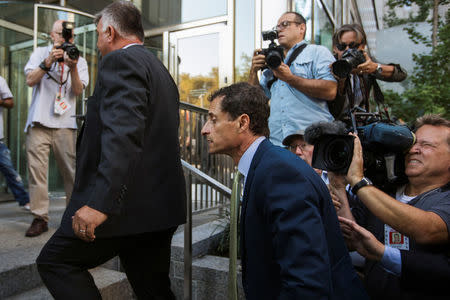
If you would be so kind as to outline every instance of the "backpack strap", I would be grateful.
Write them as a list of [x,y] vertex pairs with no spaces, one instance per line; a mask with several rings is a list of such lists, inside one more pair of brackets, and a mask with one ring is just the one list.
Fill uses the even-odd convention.
[[[307,44],[305,43],[296,48],[290,56],[288,62],[287,60],[287,65],[290,67],[292,63],[305,48],[306,48]],[[268,89],[270,90],[272,85],[279,79],[273,75],[274,78],[270,80],[267,84]]]

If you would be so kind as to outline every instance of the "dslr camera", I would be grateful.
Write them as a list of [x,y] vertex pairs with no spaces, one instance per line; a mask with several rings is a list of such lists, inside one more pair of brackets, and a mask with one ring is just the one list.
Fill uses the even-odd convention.
[[[404,154],[415,142],[415,136],[406,125],[397,125],[388,120],[383,120],[378,117],[374,118],[369,118],[366,124],[353,128],[347,128],[345,124],[340,121],[328,122],[318,122],[308,127],[305,132],[305,140],[309,143],[315,145],[311,164],[314,168],[331,171],[340,174],[346,174],[352,161],[354,146],[354,137],[348,134],[349,131],[357,132],[362,144],[365,173],[367,177],[371,179],[375,185],[381,188],[388,188],[405,181],[406,177],[404,173]],[[371,113],[365,113],[369,114],[376,115]]]
[[340,78],[346,78],[350,73],[354,69],[359,65],[366,61],[363,51],[351,48],[350,48],[344,52],[341,59],[336,61],[332,65],[332,72]]
[[[79,58],[80,54],[78,48],[73,44],[69,42],[72,38],[73,37],[72,32],[74,25],[73,23],[64,21],[62,25],[63,26],[62,33],[62,37],[64,38],[65,42],[61,45],[55,48],[59,49],[63,49],[72,60],[75,60]],[[57,60],[60,62],[64,61],[64,58],[61,58]]]
[[278,45],[273,41],[278,38],[278,34],[276,30],[271,30],[269,31],[263,31],[262,33],[262,37],[264,41],[270,40],[271,42],[268,47],[261,50],[258,54],[263,54],[265,57],[265,61],[268,67],[272,69],[278,68],[283,61],[284,59],[284,49],[282,46]]

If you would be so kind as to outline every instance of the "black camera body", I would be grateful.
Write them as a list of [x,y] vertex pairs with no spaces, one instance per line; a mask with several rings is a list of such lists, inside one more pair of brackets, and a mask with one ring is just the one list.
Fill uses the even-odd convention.
[[346,78],[350,73],[354,69],[359,65],[366,61],[363,51],[351,48],[344,52],[341,59],[336,61],[332,65],[332,72],[340,78]]
[[[394,124],[383,120],[377,120],[372,123],[357,127],[358,136],[362,144],[365,174],[369,178],[373,181],[376,186],[386,188],[391,185],[405,182],[406,176],[404,173],[404,153],[415,143],[415,136],[407,126]],[[305,130],[305,139],[308,143],[315,144],[312,161],[313,168],[331,171],[340,174],[346,174],[352,161],[354,146],[354,137],[348,134],[352,129],[342,129],[346,125],[338,120],[341,126],[335,126],[336,121],[332,123],[320,122],[312,125]]]
[[[73,23],[67,22],[63,22],[62,37],[64,38],[65,42],[61,45],[55,48],[57,49],[61,49],[66,52],[69,57],[73,60],[79,59],[80,53],[77,47],[73,44],[69,42],[72,38],[72,31],[74,27]],[[61,58],[57,60],[60,62],[64,61],[64,58]]]
[[278,45],[273,41],[278,38],[278,34],[276,30],[271,30],[269,31],[263,31],[262,33],[262,37],[264,41],[270,40],[271,42],[268,47],[269,48],[264,48],[257,54],[263,54],[265,57],[265,61],[268,67],[272,69],[278,68],[280,66],[284,59],[284,49],[282,46]]

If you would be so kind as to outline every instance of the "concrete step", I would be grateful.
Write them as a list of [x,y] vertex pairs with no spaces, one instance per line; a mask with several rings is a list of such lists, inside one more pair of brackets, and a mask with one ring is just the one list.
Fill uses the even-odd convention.
[[[115,271],[99,267],[90,271],[99,290],[104,300],[114,300],[133,299],[133,293],[130,285],[126,277],[125,273]],[[42,285],[33,289],[5,298],[5,300],[44,300],[53,299],[46,287]]]

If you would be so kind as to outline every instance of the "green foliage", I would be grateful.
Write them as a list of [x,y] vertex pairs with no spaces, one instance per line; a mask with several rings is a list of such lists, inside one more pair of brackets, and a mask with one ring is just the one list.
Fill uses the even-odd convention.
[[[432,48],[431,37],[416,31],[415,27],[417,22],[422,22],[426,20],[431,24],[433,23],[432,18],[428,18],[432,12],[434,0],[418,0],[414,1],[400,0],[389,0],[387,4],[392,10],[385,19],[390,25],[407,24],[405,30],[413,42],[423,44],[430,48],[429,53],[421,54],[413,54],[413,60],[415,63],[414,73],[410,75],[410,86],[401,96],[389,90],[385,92],[386,103],[391,107],[392,114],[408,122],[412,121],[419,116],[428,113],[441,113],[445,118],[450,119],[450,78],[449,74],[450,64],[448,50],[450,47],[450,11],[447,11],[445,17],[438,21],[437,36],[438,38],[436,47]],[[411,15],[405,19],[399,19],[394,17],[393,10],[395,7],[416,4],[420,11],[415,15]],[[449,4],[450,0],[440,0],[439,5]]]

